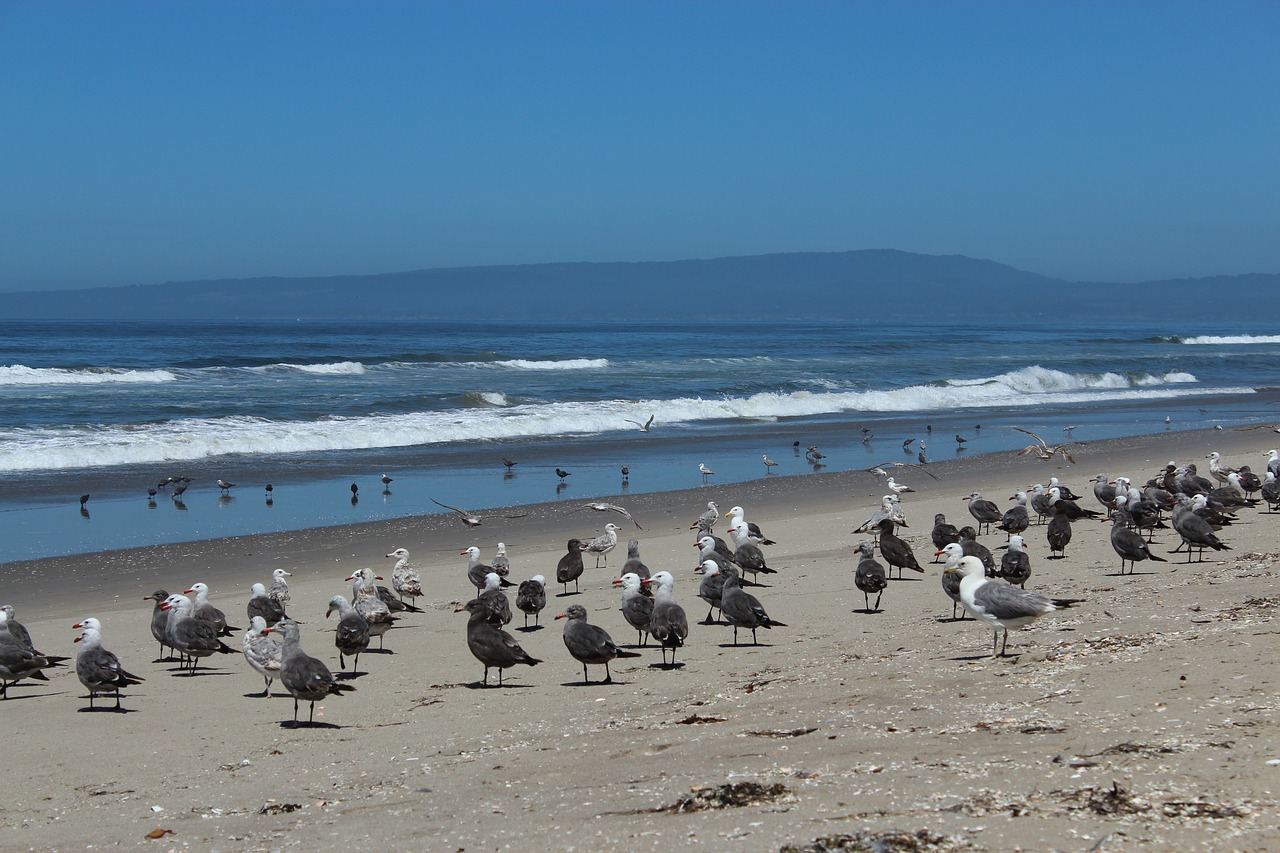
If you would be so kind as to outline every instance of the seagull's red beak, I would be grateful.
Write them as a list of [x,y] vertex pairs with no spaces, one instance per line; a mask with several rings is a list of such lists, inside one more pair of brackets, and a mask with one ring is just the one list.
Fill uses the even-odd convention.
[[189,589],[185,589],[183,594],[192,594],[194,591],[194,589],[188,588]]
[[567,618],[567,614],[563,613],[561,613],[554,617],[557,620],[565,618]]

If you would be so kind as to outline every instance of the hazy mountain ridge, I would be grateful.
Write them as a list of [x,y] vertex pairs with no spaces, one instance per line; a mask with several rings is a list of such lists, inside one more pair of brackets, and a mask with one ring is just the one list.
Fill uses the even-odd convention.
[[745,320],[846,319],[937,321],[1005,313],[1015,317],[1138,317],[1154,312],[1206,310],[1221,293],[1248,298],[1249,313],[1280,309],[1280,274],[1251,274],[1124,284],[1065,281],[962,255],[929,255],[890,250],[862,250],[836,253],[792,253],[677,261],[557,263],[439,268],[382,274],[209,280],[77,290],[0,293],[0,317],[11,319],[231,320],[344,318],[389,321],[399,319],[656,320],[701,320],[717,323],[735,315]]

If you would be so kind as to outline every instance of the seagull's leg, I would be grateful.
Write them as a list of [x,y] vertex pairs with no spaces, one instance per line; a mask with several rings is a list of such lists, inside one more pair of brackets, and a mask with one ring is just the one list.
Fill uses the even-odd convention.
[[605,662],[606,672],[606,677],[603,683],[612,683],[611,675],[608,661]]
[[298,723],[298,700],[295,695],[295,714],[294,719],[295,727]]
[[588,672],[586,663],[584,661],[583,665],[584,677],[584,684],[589,684],[590,682],[588,676]]
[[313,724],[314,720],[314,700],[310,702],[309,717],[309,725]]
[[878,592],[877,602],[874,609],[878,612],[880,609],[880,602],[882,594],[882,590],[879,594]]

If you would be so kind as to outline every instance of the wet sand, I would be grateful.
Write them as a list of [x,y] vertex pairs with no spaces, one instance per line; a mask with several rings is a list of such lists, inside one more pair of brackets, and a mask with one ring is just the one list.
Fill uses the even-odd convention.
[[[560,503],[493,510],[474,531],[444,515],[0,565],[4,594],[45,652],[71,654],[72,623],[91,614],[103,621],[105,644],[147,682],[127,693],[128,714],[82,712],[84,691],[70,668],[53,670],[49,683],[25,682],[3,703],[9,788],[0,802],[0,848],[54,849],[140,845],[162,849],[331,849],[372,843],[399,849],[807,849],[817,838],[910,832],[915,849],[1017,850],[1259,850],[1280,845],[1280,750],[1275,699],[1280,518],[1250,509],[1219,535],[1233,548],[1187,566],[1171,531],[1161,531],[1155,551],[1171,560],[1122,576],[1103,523],[1078,521],[1065,560],[1048,560],[1043,526],[1027,531],[1033,590],[1087,601],[1009,635],[1009,657],[991,658],[991,629],[951,618],[951,603],[939,589],[940,566],[888,586],[879,613],[867,613],[852,581],[857,527],[877,506],[884,481],[859,472],[809,475],[620,498],[642,526]],[[541,665],[507,670],[503,689],[479,687],[482,668],[465,647],[465,615],[452,611],[470,596],[461,550],[475,543],[489,559],[498,540],[508,544],[514,580],[553,574],[567,538],[593,536],[611,519],[639,541],[646,564],[677,576],[676,595],[695,624],[707,611],[696,595],[691,524],[709,501],[743,506],[777,543],[765,550],[778,572],[753,592],[787,628],[759,632],[761,645],[734,647],[728,626],[694,624],[676,669],[662,669],[656,647],[612,666],[614,684],[581,685],[582,668],[565,650],[554,614],[577,602],[621,644],[634,640],[610,583],[625,556],[625,540],[598,571],[588,557],[580,595],[563,596],[552,581],[540,631],[511,631]],[[292,728],[293,703],[277,682],[271,699],[255,698],[263,682],[238,655],[217,658],[196,678],[158,662],[144,594],[205,581],[234,624],[243,625],[250,584],[286,567],[306,650],[338,669],[324,606],[354,568],[371,565],[388,576],[392,548],[408,547],[427,587],[423,614],[410,616],[386,636],[387,654],[364,654],[355,692],[317,704],[318,727]],[[1086,481],[1099,471],[1145,481],[1170,459],[1196,461],[1205,475],[1209,450],[1259,471],[1280,437],[1262,430],[1164,434],[1091,444],[1076,451],[1077,466],[1000,454],[932,464],[938,482],[909,467],[893,474],[918,491],[903,498],[911,529],[902,532],[926,564],[934,512],[967,524],[964,495],[977,489],[1004,506],[1015,488],[1058,475],[1097,509]],[[143,837],[156,828],[174,832],[159,841]],[[1004,535],[981,537],[993,549]]]

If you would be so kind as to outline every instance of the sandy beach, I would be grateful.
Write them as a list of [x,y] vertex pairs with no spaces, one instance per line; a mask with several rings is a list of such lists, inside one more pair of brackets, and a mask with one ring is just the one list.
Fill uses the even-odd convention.
[[[71,624],[90,615],[102,620],[105,645],[146,682],[126,693],[127,714],[92,712],[72,666],[51,670],[49,683],[25,681],[2,703],[8,788],[0,803],[0,846],[5,849],[326,850],[358,845],[437,850],[827,850],[1262,850],[1280,847],[1280,734],[1277,730],[1276,671],[1280,516],[1248,508],[1220,536],[1232,548],[1188,565],[1173,531],[1157,531],[1155,552],[1170,559],[1121,576],[1105,523],[1079,521],[1064,560],[1049,560],[1043,526],[1026,532],[1033,573],[1027,589],[1086,602],[1010,634],[1008,657],[991,658],[992,630],[968,620],[953,623],[937,565],[888,586],[878,613],[866,613],[853,580],[857,526],[877,507],[884,481],[859,472],[787,477],[606,500],[624,504],[640,524],[559,503],[492,510],[473,531],[445,515],[0,565],[3,595],[46,653],[73,654]],[[339,670],[325,604],[354,569],[370,565],[388,577],[393,547],[408,548],[425,581],[424,613],[408,616],[386,636],[387,653],[362,655],[354,692],[316,704],[317,727],[292,728],[293,702],[277,681],[270,699],[256,697],[264,683],[239,655],[217,656],[194,678],[157,659],[146,593],[204,581],[234,624],[243,626],[250,585],[286,567],[304,648]],[[633,535],[650,570],[669,570],[692,624],[702,619],[691,524],[710,501],[743,508],[778,543],[765,550],[777,572],[751,591],[786,628],[759,631],[760,645],[734,647],[729,626],[693,624],[677,668],[662,668],[657,647],[612,665],[614,683],[581,685],[582,667],[566,652],[555,615],[576,602],[620,644],[634,641],[611,583]],[[909,468],[893,473],[917,491],[903,496],[910,529],[900,531],[927,565],[935,512],[962,526],[970,521],[962,496],[977,490],[1006,508],[1014,490],[1056,475],[1098,509],[1086,482],[1099,471],[1143,482],[1170,460],[1195,461],[1206,475],[1210,450],[1259,472],[1280,435],[1230,430],[1165,433],[1079,447],[1075,465],[997,454],[931,464],[937,481]],[[503,689],[479,687],[482,670],[465,643],[466,546],[477,545],[488,560],[498,540],[508,545],[514,582],[540,573],[551,580],[539,631],[511,631],[541,665],[507,670]],[[594,536],[610,520],[620,522],[623,542],[599,570],[588,556],[580,594],[562,597],[553,575],[568,538]],[[853,838],[896,838],[897,847],[856,847]],[[998,530],[980,541],[993,549],[1006,539]]]

